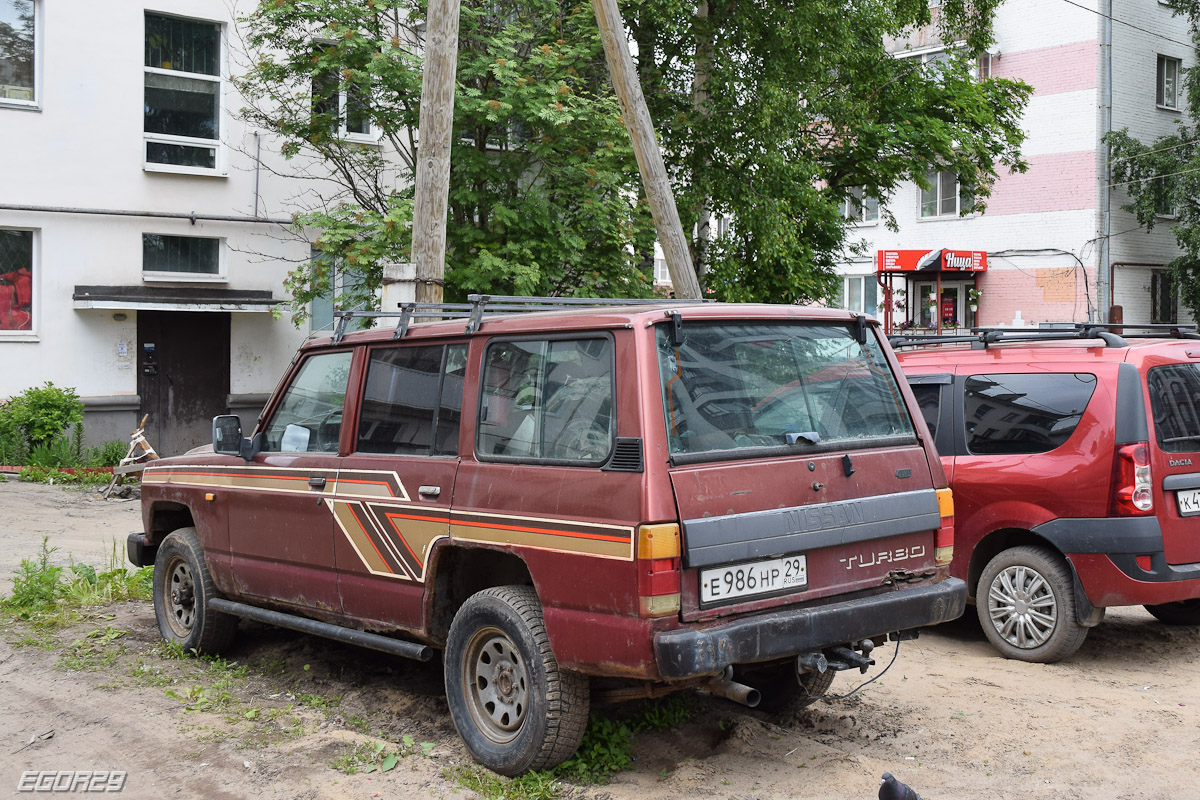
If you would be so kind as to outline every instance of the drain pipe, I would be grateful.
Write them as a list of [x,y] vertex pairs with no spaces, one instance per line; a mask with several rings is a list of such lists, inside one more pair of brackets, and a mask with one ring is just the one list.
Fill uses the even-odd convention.
[[[1097,272],[1097,303],[1096,313],[1101,319],[1095,321],[1108,321],[1109,311],[1115,300],[1110,249],[1111,219],[1111,147],[1105,142],[1099,150],[1104,159],[1103,168],[1100,172],[1101,184],[1100,210],[1102,215],[1100,255]],[[1112,88],[1113,78],[1112,55],[1112,19],[1113,5],[1112,0],[1105,0],[1102,18],[1104,56],[1102,62],[1103,101],[1101,125],[1102,137],[1112,132]]]

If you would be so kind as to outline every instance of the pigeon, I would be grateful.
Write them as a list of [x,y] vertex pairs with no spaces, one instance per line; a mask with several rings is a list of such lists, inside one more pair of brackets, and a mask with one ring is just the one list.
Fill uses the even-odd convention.
[[899,781],[889,772],[885,772],[882,777],[882,783],[879,790],[878,796],[879,800],[922,800],[917,792],[907,785]]

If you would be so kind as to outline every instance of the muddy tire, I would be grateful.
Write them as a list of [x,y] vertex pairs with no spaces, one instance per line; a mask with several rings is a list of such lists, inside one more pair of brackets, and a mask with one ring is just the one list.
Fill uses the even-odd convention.
[[186,650],[213,653],[220,652],[232,643],[237,628],[237,618],[210,610],[208,603],[217,596],[195,528],[182,528],[168,535],[158,548],[153,573],[153,603],[160,633],[166,641],[176,643]]
[[824,697],[837,674],[833,669],[822,673],[805,673],[797,676],[794,660],[790,660],[781,664],[761,665],[748,665],[734,668],[734,680],[757,689],[761,699],[755,709],[771,715],[783,715],[804,709]]
[[444,655],[446,692],[452,721],[474,759],[499,774],[511,776],[555,766],[573,755],[584,737],[590,702],[588,678],[560,670],[552,652],[535,590],[524,586],[507,586],[485,590],[472,595],[457,612],[451,626]]
[[976,609],[983,631],[993,646],[1005,657],[1035,663],[1055,663],[1070,657],[1082,645],[1088,630],[1077,622],[1072,575],[1068,566],[1059,555],[1041,547],[1020,545],[1001,552],[988,563],[981,576],[976,591]]
[[1200,625],[1200,599],[1190,599],[1182,601],[1155,605],[1148,605],[1144,606],[1147,611],[1164,624],[1182,626]]

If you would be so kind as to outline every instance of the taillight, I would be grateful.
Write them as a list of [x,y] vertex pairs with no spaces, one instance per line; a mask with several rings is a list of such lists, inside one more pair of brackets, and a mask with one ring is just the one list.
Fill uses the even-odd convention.
[[679,525],[673,523],[640,526],[638,530],[639,608],[642,617],[656,617],[677,614],[680,609],[681,575],[681,545]]
[[1114,461],[1113,476],[1113,490],[1110,513],[1116,516],[1146,515],[1153,511],[1153,495],[1148,443],[1140,442],[1121,446],[1117,449]]
[[952,491],[948,487],[936,491],[938,501],[940,521],[939,528],[935,540],[935,565],[941,566],[951,563],[953,556],[953,543],[954,509]]

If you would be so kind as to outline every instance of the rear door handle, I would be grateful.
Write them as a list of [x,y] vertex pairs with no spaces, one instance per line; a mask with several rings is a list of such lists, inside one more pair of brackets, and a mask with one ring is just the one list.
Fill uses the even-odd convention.
[[440,486],[426,485],[419,486],[419,494],[424,497],[435,498],[440,497],[441,488]]
[[314,490],[323,490],[326,485],[326,477],[310,477],[308,480],[308,486]]

